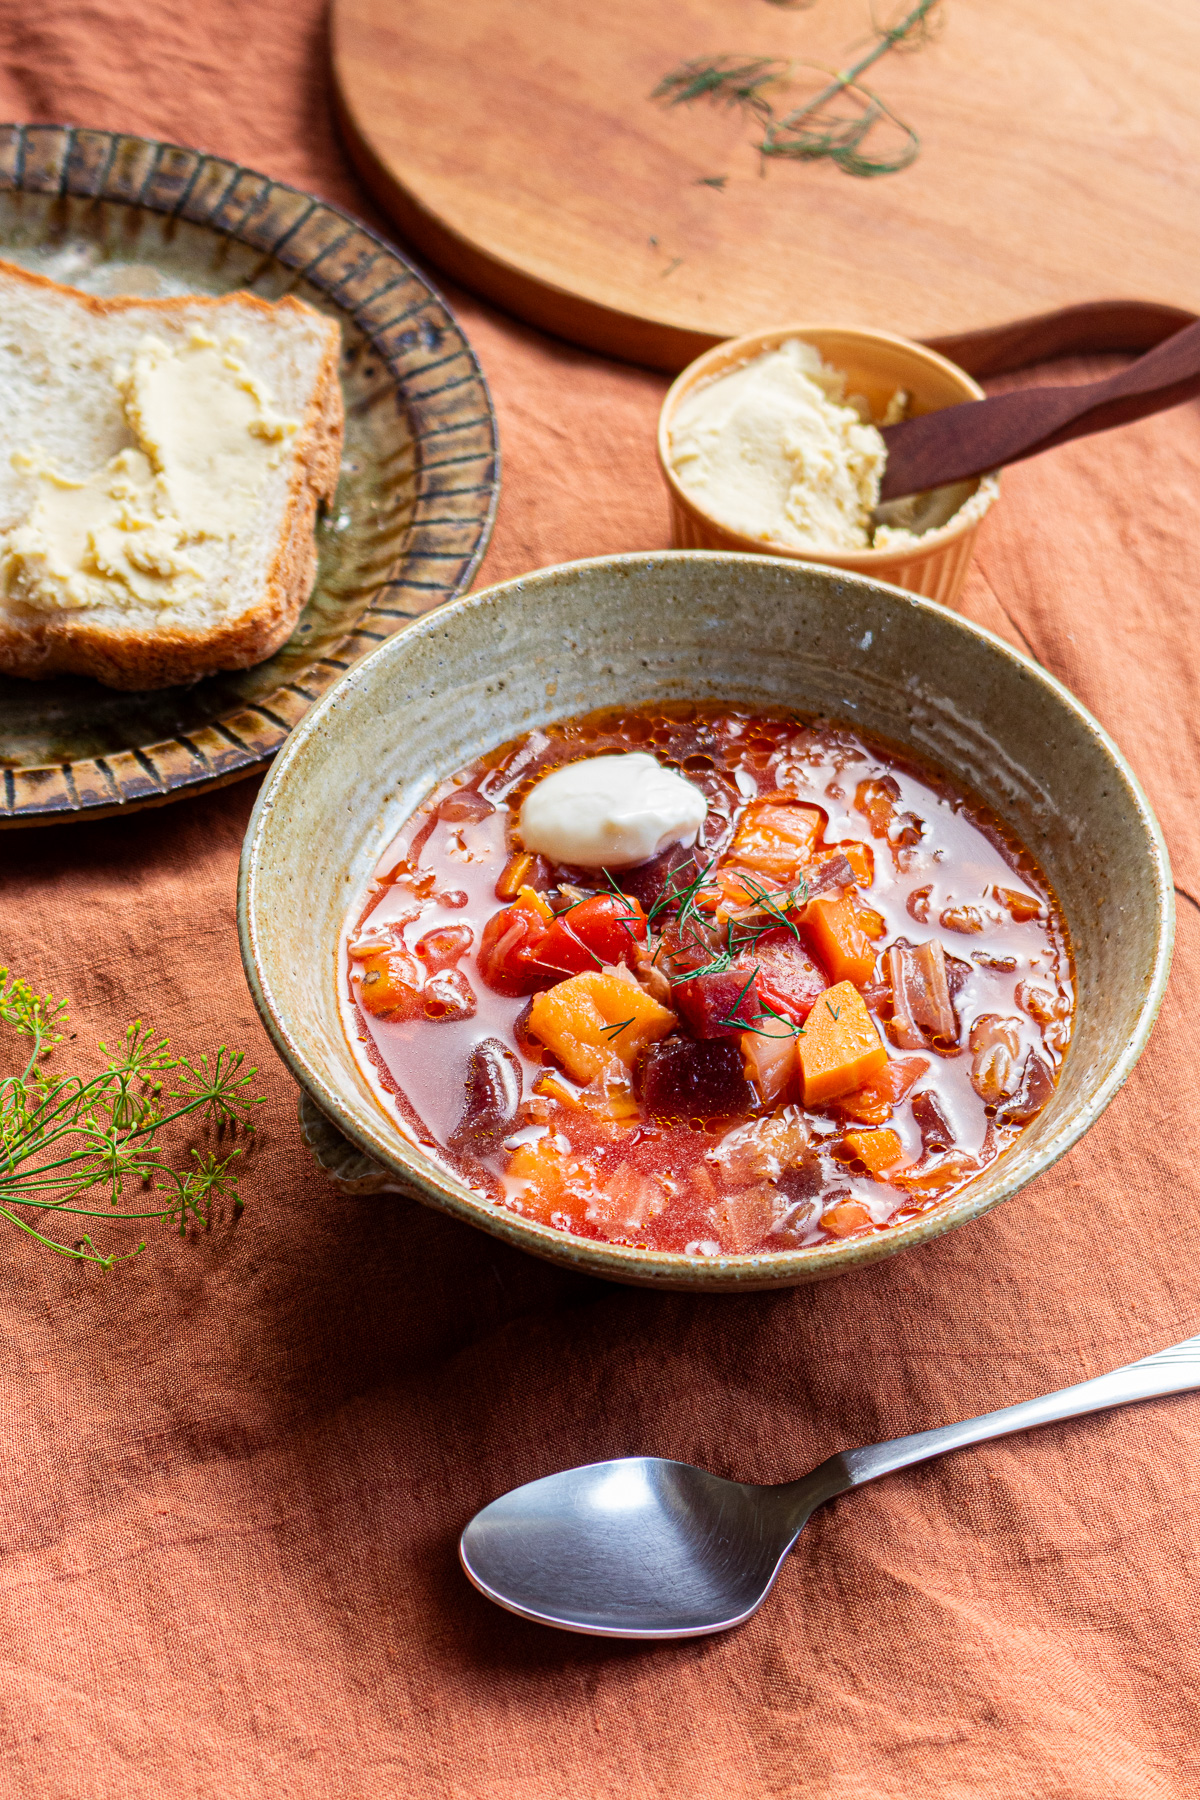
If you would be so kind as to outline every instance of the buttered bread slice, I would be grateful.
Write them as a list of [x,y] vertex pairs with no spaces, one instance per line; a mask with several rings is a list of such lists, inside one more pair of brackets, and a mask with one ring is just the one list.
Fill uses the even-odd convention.
[[331,499],[338,479],[343,431],[338,324],[292,296],[272,303],[242,292],[219,298],[95,298],[0,261],[0,673],[35,678],[74,672],[125,690],[163,687],[260,662],[288,638],[316,577],[314,524],[318,501]]

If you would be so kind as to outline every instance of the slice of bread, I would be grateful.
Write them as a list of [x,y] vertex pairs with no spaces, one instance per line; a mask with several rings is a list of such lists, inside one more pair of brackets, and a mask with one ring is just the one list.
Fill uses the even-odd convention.
[[[66,672],[90,676],[114,688],[138,690],[192,682],[209,673],[248,667],[271,655],[290,635],[316,577],[314,525],[318,500],[333,498],[342,455],[343,409],[338,373],[339,325],[292,296],[272,303],[243,292],[217,298],[95,298],[0,261],[0,673],[37,679]],[[39,498],[38,465],[77,484],[101,471],[118,451],[142,448],[155,469],[153,450],[133,426],[119,384],[140,354],[189,356],[200,341],[197,332],[216,346],[212,356],[234,354],[253,380],[240,386],[286,427],[272,451],[273,462],[249,493],[230,537],[215,532],[186,547],[188,576],[178,597],[149,600],[123,588],[111,605],[103,581],[93,582],[85,602],[56,604],[12,578],[6,552]],[[166,408],[159,417],[176,430],[185,410]]]

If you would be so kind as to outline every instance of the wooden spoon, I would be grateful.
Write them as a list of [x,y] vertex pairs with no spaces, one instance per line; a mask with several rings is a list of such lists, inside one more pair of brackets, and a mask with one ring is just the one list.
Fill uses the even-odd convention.
[[1180,404],[1200,394],[1200,324],[1200,320],[1173,334],[1113,377],[1084,385],[1030,388],[949,407],[882,428],[888,458],[880,489],[880,503],[964,480],[1028,457],[1076,437],[1103,431]]

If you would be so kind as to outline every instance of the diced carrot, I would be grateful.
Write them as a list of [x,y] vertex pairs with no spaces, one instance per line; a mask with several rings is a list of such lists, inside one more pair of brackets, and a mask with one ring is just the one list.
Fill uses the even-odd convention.
[[860,923],[855,908],[848,897],[824,896],[811,901],[804,912],[804,926],[814,951],[833,983],[851,982],[860,987],[869,980],[874,970],[876,954]]
[[894,1058],[870,1081],[838,1101],[838,1110],[845,1116],[869,1125],[883,1125],[890,1118],[893,1106],[903,1100],[930,1067],[928,1058],[915,1056],[906,1058]]
[[630,1069],[643,1047],[668,1035],[677,1025],[676,1015],[653,999],[634,981],[614,974],[592,972],[576,975],[533,997],[528,1020],[528,1032],[550,1050],[574,1080],[589,1083],[616,1060]]
[[789,892],[785,883],[781,885],[773,878],[750,872],[742,872],[732,867],[721,867],[714,872],[709,883],[697,890],[695,904],[700,910],[716,914],[719,923],[732,913],[756,905],[765,891],[783,896]]
[[382,950],[355,961],[351,971],[352,990],[365,1011],[390,1022],[409,1020],[421,1015],[425,974],[411,954],[399,946]]
[[506,1173],[510,1183],[510,1199],[518,1203],[522,1212],[548,1225],[565,1216],[573,1222],[583,1219],[589,1202],[599,1191],[598,1177],[592,1166],[568,1157],[552,1137],[546,1137],[534,1142],[520,1145],[511,1156]]
[[887,1064],[887,1053],[858,990],[847,980],[828,989],[818,1000],[809,1015],[798,1050],[803,1079],[803,1098],[806,1106],[821,1106],[864,1085]]
[[857,885],[866,888],[873,884],[874,876],[874,852],[870,846],[857,839],[851,839],[828,846],[830,850],[843,854],[853,869]]
[[845,1142],[855,1157],[865,1165],[872,1176],[879,1176],[899,1162],[903,1153],[903,1146],[897,1133],[891,1129],[846,1132]]
[[533,854],[519,852],[510,857],[495,885],[495,896],[503,900],[514,900],[521,887],[526,883],[534,862]]
[[753,1083],[763,1104],[773,1106],[786,1098],[796,1078],[796,1036],[791,1024],[763,1013],[754,1031],[743,1032],[739,1039],[747,1079]]
[[846,1238],[873,1224],[873,1220],[866,1206],[857,1200],[848,1199],[839,1203],[824,1213],[819,1221],[821,1228],[840,1238]]
[[517,891],[517,899],[519,903],[539,915],[545,923],[550,924],[555,919],[555,914],[543,895],[527,885],[520,885]]
[[781,797],[770,797],[750,803],[742,817],[728,853],[728,861],[734,866],[754,871],[764,877],[784,883],[793,882],[811,856],[824,828],[825,816],[821,810]]

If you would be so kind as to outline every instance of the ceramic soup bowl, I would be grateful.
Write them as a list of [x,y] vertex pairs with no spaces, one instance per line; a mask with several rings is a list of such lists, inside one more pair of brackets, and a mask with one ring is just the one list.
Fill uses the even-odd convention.
[[[1128,765],[1094,718],[1039,666],[983,629],[913,594],[846,572],[770,557],[688,551],[610,557],[552,568],[466,596],[412,625],[347,673],[289,736],[258,799],[244,845],[238,898],[242,952],[254,999],[283,1059],[321,1112],[405,1192],[533,1253],[608,1279],[672,1288],[739,1291],[818,1280],[913,1247],[978,1217],[1040,1175],[1090,1127],[1126,1079],[1145,1045],[1167,980],[1173,927],[1173,886],[1161,831]],[[339,1014],[337,950],[341,926],[388,840],[435,784],[489,748],[552,719],[604,706],[691,699],[750,702],[843,719],[910,749],[989,802],[1037,858],[1062,902],[1076,956],[1077,1010],[1074,1034],[1053,1099],[1009,1151],[966,1188],[911,1222],[856,1238],[781,1252],[697,1258],[577,1238],[522,1217],[469,1190],[404,1139],[373,1097],[350,1049]]]

